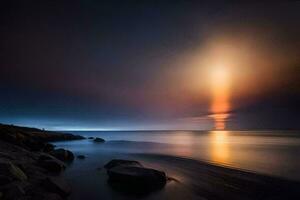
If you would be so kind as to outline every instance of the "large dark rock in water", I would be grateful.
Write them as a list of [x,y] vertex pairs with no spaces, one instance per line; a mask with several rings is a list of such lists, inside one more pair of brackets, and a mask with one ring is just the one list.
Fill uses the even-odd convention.
[[104,166],[105,169],[110,169],[117,166],[129,166],[142,167],[144,166],[137,161],[127,160],[118,159],[114,159],[112,160],[105,165]]
[[124,160],[112,160],[104,166],[107,170],[108,176],[109,176],[108,183],[115,189],[121,192],[129,194],[143,195],[162,188],[165,186],[167,179],[166,175],[164,172],[153,169],[148,168],[144,168],[140,163],[136,161]]
[[74,154],[70,151],[60,148],[61,149],[57,149],[51,152],[50,154],[56,158],[62,161],[73,161],[74,159]]
[[102,143],[106,141],[105,140],[101,138],[96,137],[93,141],[98,143]]

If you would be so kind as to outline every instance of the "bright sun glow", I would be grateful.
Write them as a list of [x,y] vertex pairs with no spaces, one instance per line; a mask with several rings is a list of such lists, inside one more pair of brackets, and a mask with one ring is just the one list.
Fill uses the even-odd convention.
[[215,129],[221,130],[225,129],[225,124],[226,120],[229,116],[228,112],[230,109],[230,83],[231,85],[230,77],[230,73],[229,68],[221,65],[218,66],[212,69],[211,74],[211,81],[212,97],[211,112],[214,113],[210,116],[214,119],[215,125]]

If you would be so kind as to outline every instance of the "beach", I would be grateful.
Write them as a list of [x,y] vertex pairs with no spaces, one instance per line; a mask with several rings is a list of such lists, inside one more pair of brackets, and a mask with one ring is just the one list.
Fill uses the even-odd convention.
[[[287,172],[280,177],[280,171],[275,172],[263,173],[206,160],[201,160],[191,156],[186,156],[192,154],[179,144],[183,142],[177,141],[174,148],[174,142],[164,143],[162,137],[166,134],[170,140],[174,133],[167,133],[156,134],[160,135],[159,142],[154,142],[156,137],[152,136],[147,137],[148,142],[136,141],[131,140],[140,140],[134,136],[141,134],[139,138],[143,138],[142,133],[114,133],[86,132],[81,134],[88,136],[103,136],[108,140],[104,143],[96,144],[91,140],[87,140],[66,142],[56,142],[55,145],[72,150],[75,155],[85,155],[86,159],[76,159],[68,168],[63,175],[72,185],[73,191],[69,198],[72,200],[85,198],[94,199],[182,199],[294,199],[299,197],[298,187],[300,187],[297,174],[292,180]],[[129,195],[116,191],[107,183],[108,177],[107,173],[103,166],[112,159],[122,159],[135,160],[140,162],[147,167],[157,169],[165,172],[172,180],[168,182],[164,188],[144,196]],[[264,133],[269,141],[275,138],[268,133]],[[130,141],[123,140],[126,136]],[[182,152],[177,152],[179,146]],[[284,149],[281,143],[280,148]],[[267,166],[272,168],[272,164]],[[177,137],[181,134],[177,133]]]

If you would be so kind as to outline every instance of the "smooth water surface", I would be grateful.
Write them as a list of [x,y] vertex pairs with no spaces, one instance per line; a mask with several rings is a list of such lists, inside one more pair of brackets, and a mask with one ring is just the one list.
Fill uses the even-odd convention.
[[71,133],[83,135],[87,137],[91,136],[104,138],[107,142],[100,145],[95,144],[90,140],[86,140],[67,142],[61,142],[55,143],[59,146],[67,148],[78,154],[96,155],[105,153],[107,155],[112,154],[151,153],[192,158],[196,160],[205,160],[214,163],[256,172],[266,174],[273,175],[296,180],[300,180],[300,161],[299,157],[300,153],[300,131],[239,131],[166,131],[97,131],[81,131]]

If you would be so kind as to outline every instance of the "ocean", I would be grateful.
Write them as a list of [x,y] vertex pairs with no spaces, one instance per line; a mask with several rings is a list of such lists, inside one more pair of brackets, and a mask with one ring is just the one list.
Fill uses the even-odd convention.
[[269,175],[295,180],[300,180],[300,161],[299,157],[300,153],[300,131],[73,131],[70,133],[78,134],[87,137],[100,137],[108,141],[102,144],[94,144],[92,140],[68,141],[55,143],[59,147],[63,147],[71,150],[77,154],[82,154],[96,158],[99,155],[115,155],[154,154],[164,155],[187,158],[195,160],[206,161],[218,165],[224,165],[228,167],[241,169],[257,173]]

